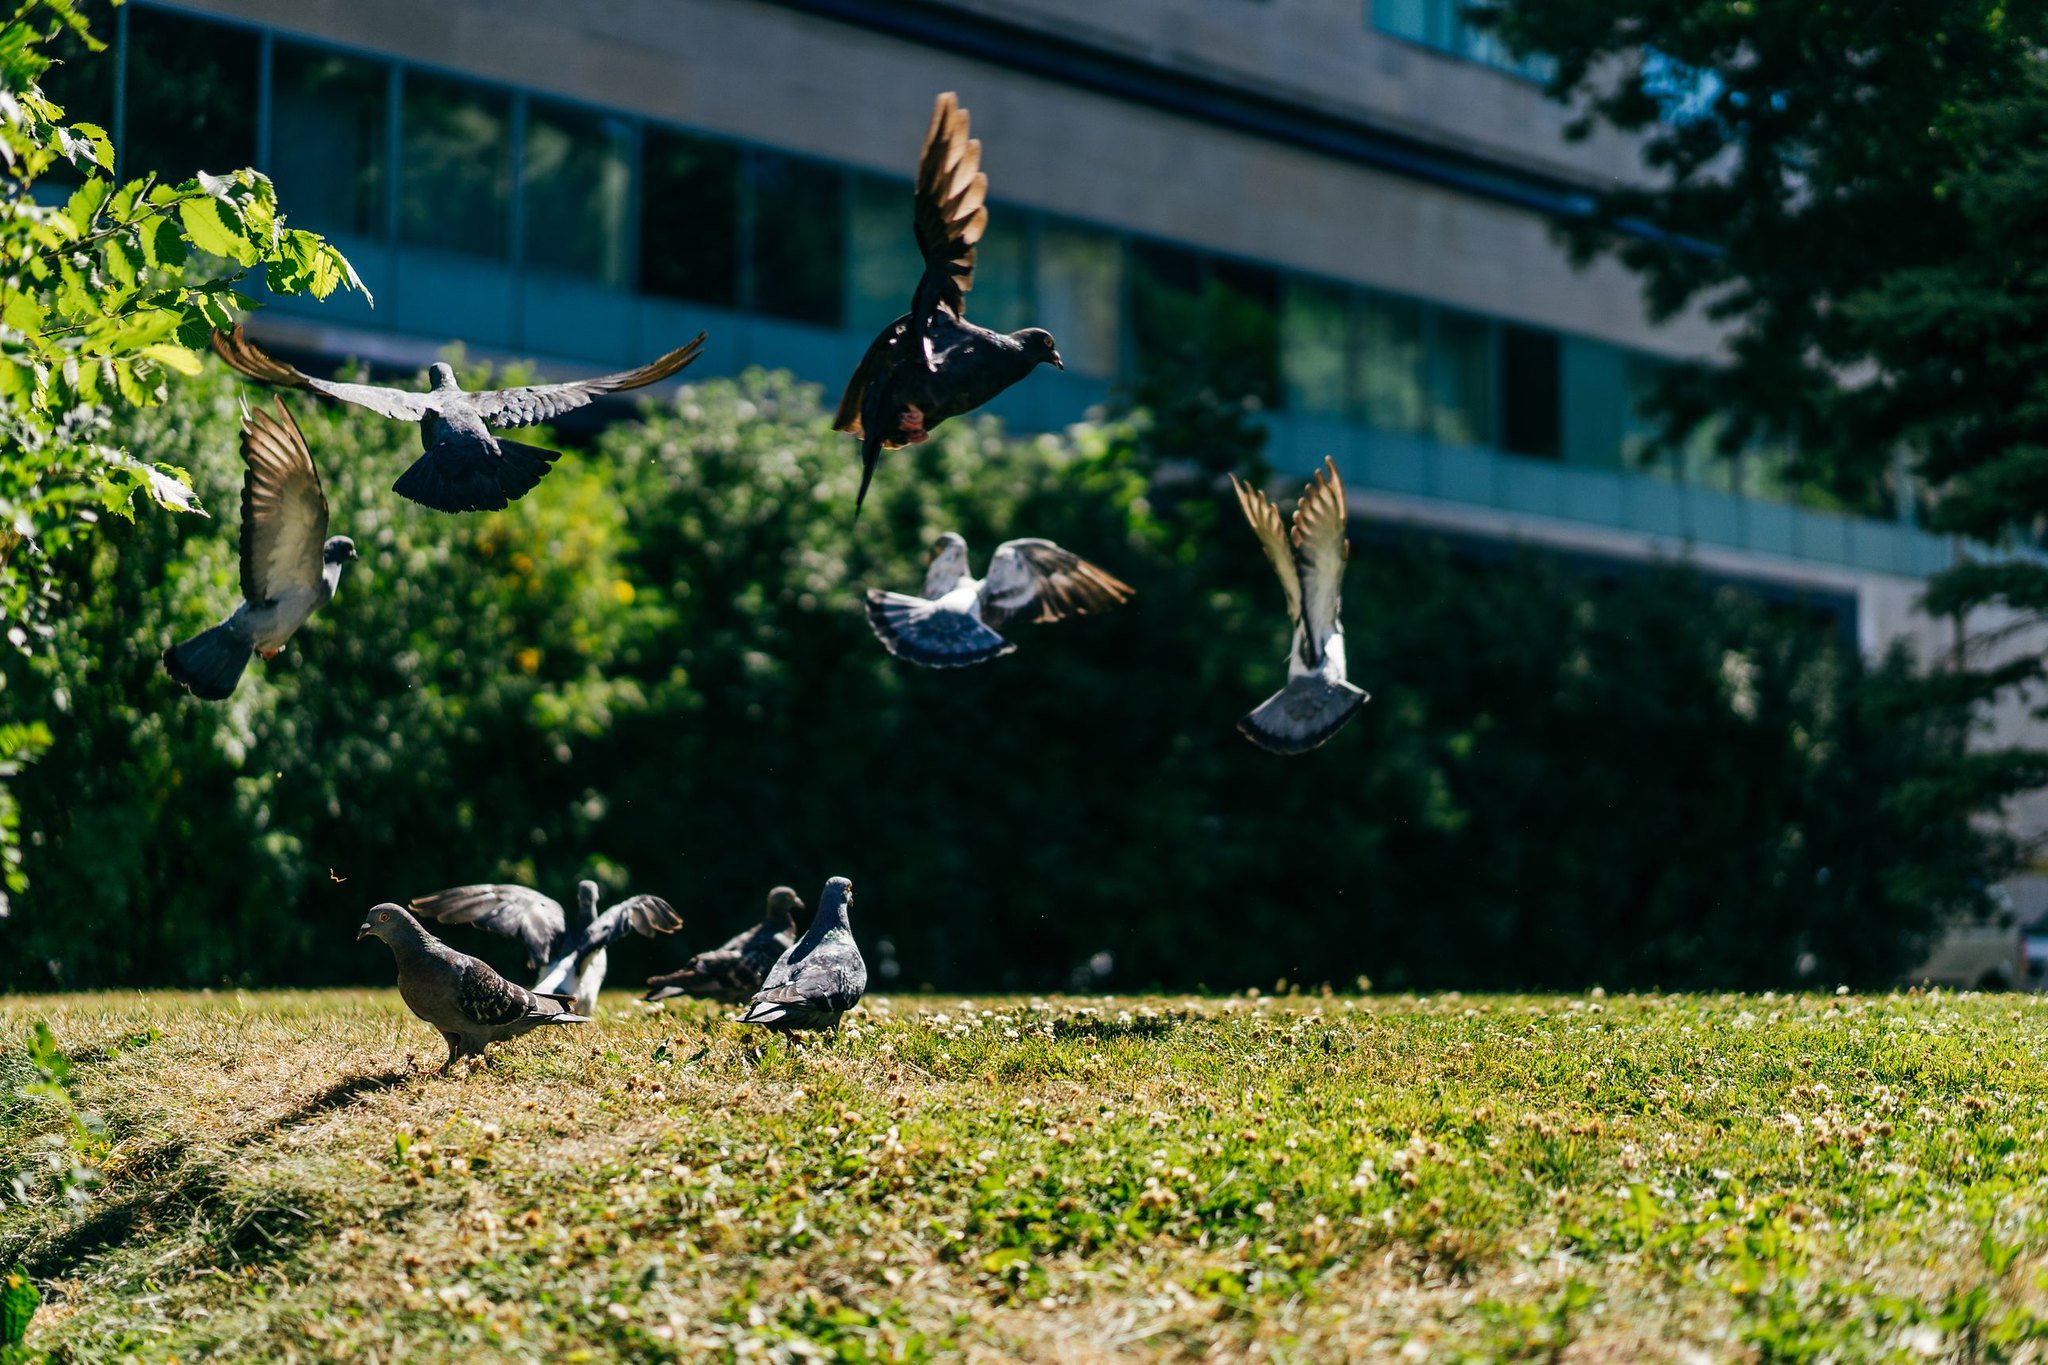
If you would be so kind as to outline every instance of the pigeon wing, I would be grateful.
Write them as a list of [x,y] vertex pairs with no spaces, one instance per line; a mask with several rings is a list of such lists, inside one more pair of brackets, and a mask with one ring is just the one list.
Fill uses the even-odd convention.
[[969,136],[969,118],[951,91],[937,96],[933,116],[920,156],[915,193],[914,233],[925,266],[912,310],[913,324],[921,336],[939,307],[946,307],[956,318],[965,316],[965,296],[972,286],[976,245],[985,230],[987,179],[980,169],[981,144]]
[[1291,619],[1299,624],[1302,618],[1302,589],[1295,558],[1277,509],[1261,489],[1239,482],[1233,473],[1231,479],[1241,510],[1281,582]]
[[293,418],[279,397],[275,416],[265,409],[244,409],[241,448],[245,467],[240,538],[240,572],[243,595],[251,604],[265,604],[293,590],[315,590],[321,582],[329,511],[309,449]]
[[595,918],[582,935],[584,952],[618,941],[631,932],[650,937],[672,933],[683,926],[682,916],[667,902],[656,896],[638,895],[614,905]]
[[1338,626],[1342,580],[1348,558],[1347,515],[1342,483],[1333,461],[1329,457],[1306,488],[1292,518],[1291,545],[1301,584],[1301,604],[1296,617],[1303,622],[1310,645],[1320,656],[1321,644]]
[[467,924],[519,940],[526,949],[530,966],[536,967],[554,959],[554,947],[564,934],[565,912],[557,901],[529,888],[510,884],[477,884],[450,889],[409,902],[414,914],[446,924]]
[[460,954],[460,960],[456,965],[455,1004],[465,1019],[478,1026],[499,1027],[517,1022],[532,1013],[540,1012],[536,998],[531,992],[507,980],[487,964],[475,958]]
[[892,354],[897,343],[910,329],[911,315],[905,314],[894,321],[872,342],[853,374],[836,410],[833,425],[834,430],[860,436],[864,434],[861,412],[863,400],[869,387],[881,380],[892,364]]
[[322,380],[308,375],[268,355],[249,338],[239,322],[229,334],[216,330],[211,339],[212,348],[219,357],[244,376],[271,385],[301,389],[361,406],[393,420],[418,421],[435,406],[430,396],[379,386]]
[[995,550],[979,593],[981,621],[993,629],[1026,614],[1032,622],[1047,623],[1073,616],[1108,610],[1130,599],[1135,591],[1106,572],[1046,539],[1031,538],[1008,541]]
[[701,332],[691,342],[639,368],[586,380],[480,392],[470,396],[476,411],[489,424],[503,429],[539,423],[581,407],[606,394],[632,390],[667,379],[684,369],[698,357],[708,334]]

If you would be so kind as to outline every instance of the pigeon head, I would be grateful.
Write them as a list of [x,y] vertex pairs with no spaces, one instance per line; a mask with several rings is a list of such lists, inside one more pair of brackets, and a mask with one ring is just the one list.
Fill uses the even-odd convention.
[[459,387],[453,367],[445,362],[435,362],[429,366],[428,374],[435,389],[450,389]]
[[598,911],[600,892],[599,884],[593,880],[585,879],[577,884],[577,923],[588,924],[594,919]]
[[336,536],[328,538],[323,547],[323,564],[344,564],[356,561],[358,556],[354,542],[348,536]]
[[422,936],[424,932],[409,911],[394,903],[380,903],[370,910],[358,931],[357,940],[369,937],[376,937],[390,944]]
[[968,575],[968,548],[964,538],[955,532],[946,531],[931,544],[924,593],[927,598],[937,598],[948,592]]
[[1021,346],[1026,356],[1036,363],[1051,363],[1055,368],[1063,370],[1064,365],[1053,336],[1043,328],[1027,328],[1011,335]]
[[819,909],[815,918],[813,928],[847,927],[848,915],[853,898],[851,881],[844,877],[833,877],[826,884]]
[[803,904],[792,888],[779,885],[768,894],[765,922],[783,929],[794,928],[795,914],[803,909]]

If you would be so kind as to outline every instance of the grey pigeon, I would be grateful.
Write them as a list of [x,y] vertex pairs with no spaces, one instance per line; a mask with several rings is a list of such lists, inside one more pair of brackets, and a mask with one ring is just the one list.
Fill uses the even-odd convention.
[[300,430],[280,399],[275,417],[263,409],[243,409],[241,450],[245,466],[239,548],[242,600],[224,622],[164,651],[164,665],[171,677],[201,699],[220,700],[232,694],[253,650],[273,659],[314,612],[333,598],[344,566],[357,558],[354,542],[345,536],[327,537],[329,510],[309,449]]
[[410,1010],[441,1033],[450,1051],[443,1070],[465,1055],[481,1056],[488,1043],[518,1036],[539,1026],[589,1022],[585,1017],[570,1010],[566,996],[535,993],[508,981],[483,961],[451,949],[429,934],[407,910],[389,902],[374,906],[359,929],[357,940],[373,936],[386,942],[397,960],[399,993]]
[[987,179],[980,169],[980,142],[968,136],[969,116],[950,91],[939,96],[920,156],[912,227],[925,266],[909,312],[888,325],[865,352],[838,405],[833,428],[861,438],[862,477],[856,505],[858,516],[882,449],[922,443],[940,422],[982,406],[1044,362],[1064,368],[1052,334],[1035,326],[1005,335],[967,322],[965,298],[972,285],[976,247],[987,223]]
[[765,975],[782,954],[794,944],[795,915],[805,908],[794,890],[783,885],[769,892],[764,920],[728,940],[718,948],[699,953],[676,972],[650,978],[644,1000],[656,1001],[685,996],[746,1003],[761,986]]
[[419,422],[424,453],[392,486],[401,496],[443,512],[501,509],[531,490],[559,457],[555,451],[495,438],[489,429],[528,426],[582,407],[603,395],[639,388],[673,376],[697,358],[706,334],[638,369],[581,381],[469,393],[461,389],[451,366],[437,362],[428,368],[433,388],[424,394],[374,385],[330,381],[311,377],[261,351],[238,323],[231,333],[214,332],[211,345],[218,355],[240,373],[259,382],[307,390],[367,408],[390,419]]
[[961,667],[999,657],[1016,649],[996,629],[1020,618],[1042,623],[1109,609],[1131,599],[1134,589],[1046,539],[1018,539],[1001,544],[991,557],[986,578],[977,580],[969,575],[967,543],[959,534],[948,531],[934,543],[921,597],[869,589],[865,606],[872,629],[891,654],[910,662],[933,667]]
[[671,933],[683,926],[681,916],[663,899],[649,895],[633,896],[598,914],[599,885],[586,879],[578,883],[576,912],[572,920],[557,901],[527,887],[508,884],[481,884],[458,887],[411,901],[412,912],[444,924],[465,924],[518,939],[527,949],[529,968],[540,972],[535,988],[538,993],[569,992],[579,1013],[592,1016],[607,968],[607,946],[633,932],[649,937]]
[[1278,510],[1266,495],[1231,478],[1242,510],[1281,581],[1294,627],[1286,686],[1240,720],[1238,728],[1257,746],[1286,756],[1308,752],[1332,737],[1370,697],[1346,679],[1346,657],[1340,613],[1341,580],[1348,559],[1347,512],[1342,483],[1333,461],[1327,459],[1305,490],[1292,517],[1291,534],[1284,533]]
[[852,899],[851,881],[843,877],[834,877],[827,882],[819,909],[805,936],[779,956],[739,1021],[760,1024],[777,1031],[836,1029],[842,1015],[855,1006],[865,992],[867,970],[850,930],[848,914]]

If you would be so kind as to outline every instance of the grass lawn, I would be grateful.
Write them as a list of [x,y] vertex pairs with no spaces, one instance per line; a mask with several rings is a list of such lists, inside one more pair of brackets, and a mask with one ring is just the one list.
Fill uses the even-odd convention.
[[[26,1340],[28,1360],[646,1360],[674,1358],[1062,1360],[1272,1357],[1281,1360],[2029,1360],[2048,1360],[2048,1003],[2026,996],[1427,997],[870,999],[838,1038],[792,1045],[701,1005],[659,1012],[607,995],[602,1020],[497,1046],[486,1065],[438,1077],[442,1044],[387,992],[0,997],[0,1268],[21,1263],[44,1294]],[[72,1127],[64,1093],[17,1095],[40,1075],[28,1037],[41,1019],[69,1059],[75,1103],[104,1121],[103,1136]],[[75,1148],[104,1174],[71,1200],[58,1185]]]

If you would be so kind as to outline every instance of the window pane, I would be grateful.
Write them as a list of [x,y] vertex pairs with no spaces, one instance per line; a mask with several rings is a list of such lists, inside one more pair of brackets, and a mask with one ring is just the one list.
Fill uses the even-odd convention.
[[970,317],[984,327],[1007,332],[1042,323],[1033,318],[1031,305],[1029,217],[1024,210],[995,208],[977,250],[974,284],[967,301]]
[[388,68],[379,63],[279,42],[273,52],[271,173],[280,199],[295,225],[319,231],[383,235]]
[[843,174],[834,167],[758,150],[748,157],[752,187],[753,308],[767,314],[837,327],[842,319],[845,222]]
[[1427,374],[1430,403],[1430,430],[1440,440],[1453,445],[1489,444],[1492,435],[1494,375],[1491,362],[1492,330],[1485,319],[1447,312],[1436,313],[1434,334],[1427,358]]
[[1502,400],[1501,443],[1504,449],[1515,453],[1553,459],[1561,455],[1560,354],[1557,334],[1537,329],[1512,325],[1502,327]]
[[1430,41],[1428,24],[1429,12],[1434,7],[1433,0],[1373,0],[1372,11],[1373,23],[1380,30],[1418,42]]
[[[109,44],[108,50],[93,54],[68,26],[61,26],[58,34],[41,48],[44,54],[55,62],[38,81],[44,94],[63,107],[65,123],[93,122],[113,134],[113,82],[117,56],[111,46],[116,36],[116,18],[107,0],[85,0],[76,7],[94,37]],[[59,162],[59,167],[68,170],[69,162]]]
[[621,288],[627,284],[628,222],[631,192],[630,129],[622,120],[533,102],[529,107],[522,172],[525,207],[524,255],[530,264],[584,276]]
[[1282,315],[1281,347],[1286,406],[1293,411],[1331,416],[1348,416],[1350,409],[1347,378],[1351,297],[1343,288],[1294,279],[1289,284]]
[[854,181],[852,241],[851,254],[853,325],[863,333],[876,332],[907,311],[923,268],[912,230],[912,184],[862,175]]
[[1373,295],[1361,295],[1357,310],[1358,344],[1354,384],[1359,417],[1375,428],[1397,432],[1418,432],[1425,428],[1428,409],[1423,382],[1423,320],[1419,303]]
[[1131,274],[1131,328],[1134,356],[1141,379],[1153,379],[1190,362],[1200,345],[1202,326],[1202,260],[1193,253],[1150,243],[1132,243],[1129,254]]
[[651,129],[645,138],[640,245],[640,287],[647,292],[728,307],[738,306],[740,153],[738,147],[708,139]]
[[133,178],[152,171],[167,181],[180,183],[202,170],[220,174],[255,163],[259,40],[252,30],[194,20],[156,10],[134,9],[128,15],[127,96],[121,178]]
[[1117,375],[1123,263],[1119,241],[1109,234],[1047,224],[1040,232],[1036,277],[1038,300],[1036,322],[1054,335],[1068,370],[1106,380]]
[[472,84],[407,71],[404,78],[400,231],[405,242],[502,258],[508,251],[511,166],[510,99],[505,93]]
[[1203,340],[1213,359],[1221,362],[1222,371],[1242,384],[1236,396],[1250,396],[1269,406],[1280,401],[1279,319],[1280,279],[1275,271],[1233,262],[1214,262],[1204,302]]

